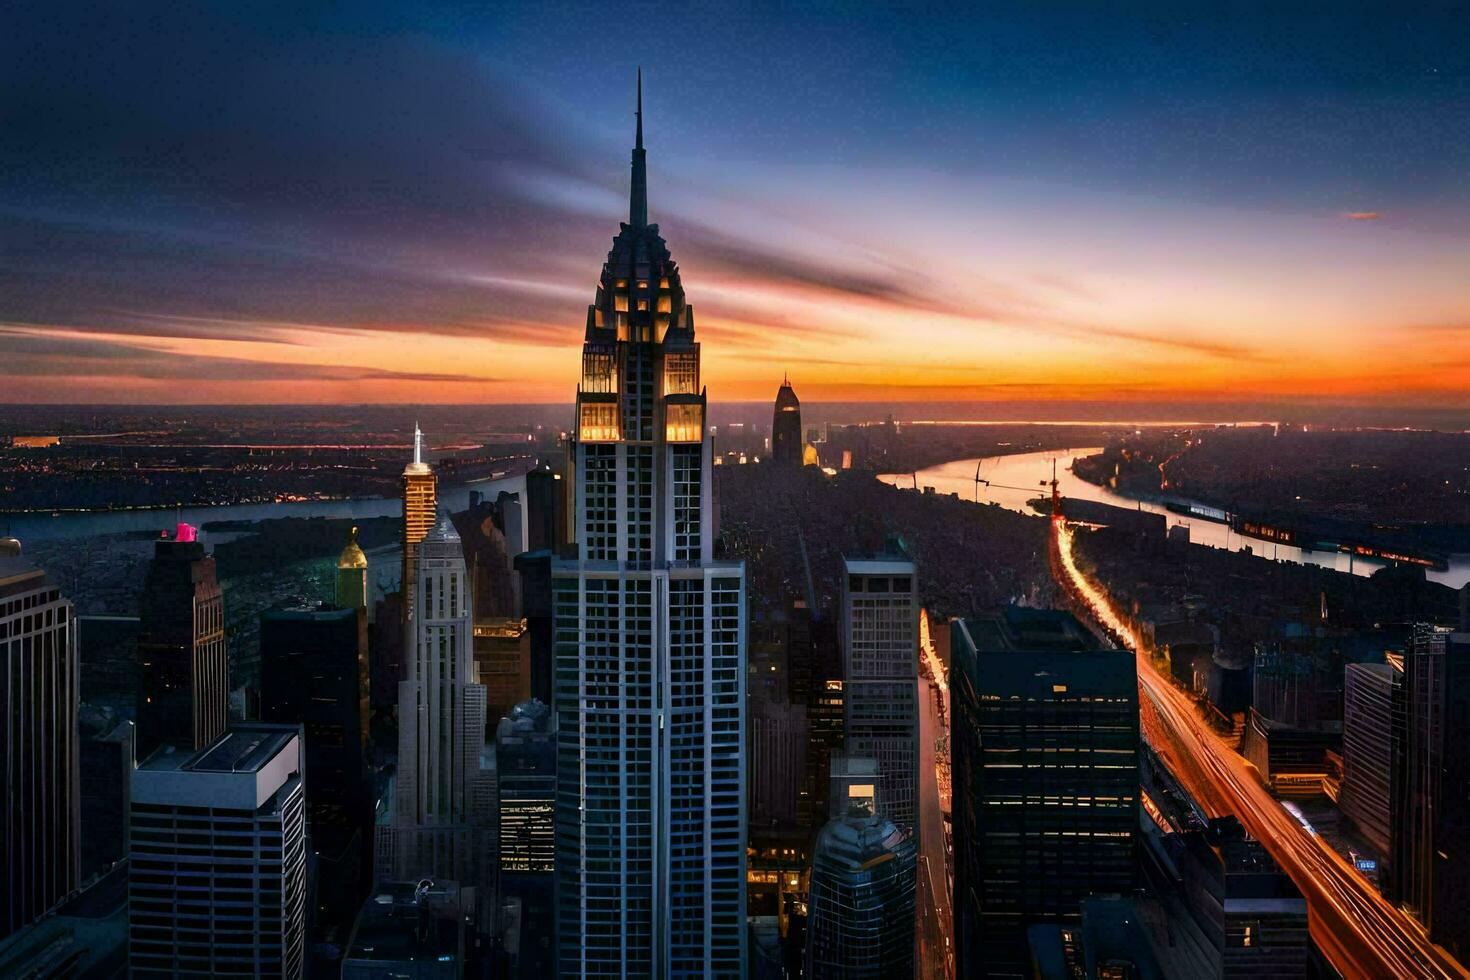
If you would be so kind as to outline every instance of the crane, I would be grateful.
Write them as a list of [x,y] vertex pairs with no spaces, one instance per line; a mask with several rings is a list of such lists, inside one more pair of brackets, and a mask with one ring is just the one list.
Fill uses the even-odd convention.
[[[990,488],[1008,489],[1031,493],[1031,488],[1000,484],[980,477],[980,470],[983,459],[978,460],[974,481],[975,487],[975,500],[977,504],[981,483]],[[1052,486],[1055,490],[1056,479],[1054,471],[1052,481],[1039,481],[1038,487]],[[1055,460],[1052,464],[1055,468]]]

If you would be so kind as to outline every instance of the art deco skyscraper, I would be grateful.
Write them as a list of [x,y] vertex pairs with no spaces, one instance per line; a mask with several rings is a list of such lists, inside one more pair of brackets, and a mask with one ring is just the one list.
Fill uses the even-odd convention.
[[224,631],[223,593],[216,577],[215,560],[206,551],[192,525],[180,524],[173,539],[157,541],[142,593],[138,646],[139,676],[137,715],[137,758],[145,758],[163,743],[189,750],[201,749],[225,731],[228,714],[229,678]]
[[[407,679],[399,684],[399,753],[388,849],[380,838],[378,876],[405,880],[432,876],[473,881],[479,840],[471,803],[481,775],[480,758],[485,742],[485,691],[474,679],[470,590],[460,539],[447,516],[422,541],[417,550],[414,644],[408,656]],[[391,872],[381,861],[391,862]]]
[[744,695],[745,589],[743,563],[715,563],[710,450],[692,309],[686,304],[678,268],[648,214],[640,96],[629,219],[614,238],[587,321],[573,432],[568,457],[577,557],[553,564],[556,709],[558,714],[557,879],[557,940],[561,975],[738,976],[745,971]]
[[422,432],[416,423],[414,435],[414,461],[407,465],[402,476],[404,516],[403,522],[401,591],[403,598],[402,607],[405,625],[411,620],[414,612],[416,561],[417,548],[435,523],[437,479],[433,471],[423,460]]
[[772,430],[772,460],[779,465],[798,467],[803,464],[803,446],[800,403],[788,379],[784,379],[775,399]]
[[20,556],[18,544],[0,540],[0,937],[6,936],[46,912],[78,884],[80,807],[78,721],[79,675],[73,607],[39,569]]

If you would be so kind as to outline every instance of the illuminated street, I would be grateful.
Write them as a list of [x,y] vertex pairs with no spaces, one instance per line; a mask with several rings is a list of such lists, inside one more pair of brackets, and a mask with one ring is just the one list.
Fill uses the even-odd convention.
[[923,675],[921,691],[926,709],[920,715],[920,743],[929,758],[920,768],[920,851],[916,897],[919,923],[917,937],[919,948],[920,976],[929,980],[943,980],[954,975],[952,932],[953,920],[944,815],[948,773],[947,745],[948,725],[948,685],[944,667],[938,658],[930,638],[928,612],[920,612],[920,643]]
[[1264,789],[1251,766],[1201,721],[1190,698],[1158,672],[1107,595],[1084,575],[1075,562],[1072,530],[1056,520],[1058,565],[1067,585],[1109,633],[1138,652],[1142,729],[1145,737],[1198,802],[1213,816],[1235,814],[1253,836],[1262,841],[1282,868],[1288,872],[1309,902],[1312,936],[1335,967],[1349,977],[1405,976],[1454,977],[1470,975],[1444,950],[1428,942],[1417,925],[1387,901],[1324,842],[1308,831]]

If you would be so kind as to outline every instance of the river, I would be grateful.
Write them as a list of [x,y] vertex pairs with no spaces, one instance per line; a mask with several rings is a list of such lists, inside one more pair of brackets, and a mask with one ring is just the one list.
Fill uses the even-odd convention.
[[[361,519],[402,516],[402,501],[399,497],[371,498],[107,511],[65,512],[54,516],[42,513],[0,513],[0,536],[9,535],[26,542],[91,537],[130,532],[154,532],[173,529],[180,522],[201,526],[211,522],[238,521],[250,522],[281,518],[345,518]],[[493,479],[439,489],[439,507],[459,511],[468,507],[470,493],[475,490],[493,500],[500,491],[519,492],[524,500],[525,473],[513,473]]]
[[[1241,536],[1226,524],[1179,515],[1158,504],[1138,501],[1081,479],[1071,472],[1073,460],[1101,452],[1100,446],[951,461],[910,474],[883,474],[878,478],[897,487],[933,487],[937,493],[957,493],[961,498],[996,504],[1020,513],[1036,514],[1026,503],[1037,496],[1046,496],[1054,467],[1062,496],[1089,500],[1164,515],[1169,525],[1188,526],[1192,543],[1236,551],[1247,548],[1264,557],[1315,565],[1366,576],[1384,567],[1384,563],[1335,552],[1303,551],[1298,548]],[[1460,589],[1470,580],[1470,556],[1454,555],[1445,571],[1427,571],[1429,580]],[[981,479],[990,481],[992,485],[975,485],[977,462]]]

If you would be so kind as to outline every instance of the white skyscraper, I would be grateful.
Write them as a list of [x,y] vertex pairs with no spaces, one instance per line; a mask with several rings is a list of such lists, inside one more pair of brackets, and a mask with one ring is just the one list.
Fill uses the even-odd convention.
[[562,976],[740,976],[745,964],[745,808],[743,752],[745,597],[743,564],[712,561],[716,530],[711,505],[711,456],[692,310],[685,302],[679,271],[655,226],[648,223],[640,97],[629,222],[622,224],[601,274],[595,302],[589,307],[569,464],[577,557],[553,565],[556,709],[558,713],[558,782],[556,812],[557,942]]
[[485,743],[485,692],[473,674],[471,593],[460,538],[446,516],[417,546],[412,650],[407,651],[406,679],[399,684],[399,748],[390,827],[379,828],[379,876],[405,880],[429,877],[475,881],[484,831],[473,801],[480,780],[494,777],[481,771],[480,760]]
[[880,772],[879,803],[882,813],[906,833],[916,836],[919,751],[917,656],[919,610],[916,589],[916,566],[905,555],[897,554],[860,559],[844,558],[842,624],[845,683],[845,734],[848,753],[877,760]]
[[237,724],[196,753],[169,745],[157,749],[133,772],[129,822],[129,967],[131,976],[242,976],[297,978],[304,976],[306,929],[306,832],[302,742],[299,725]]

